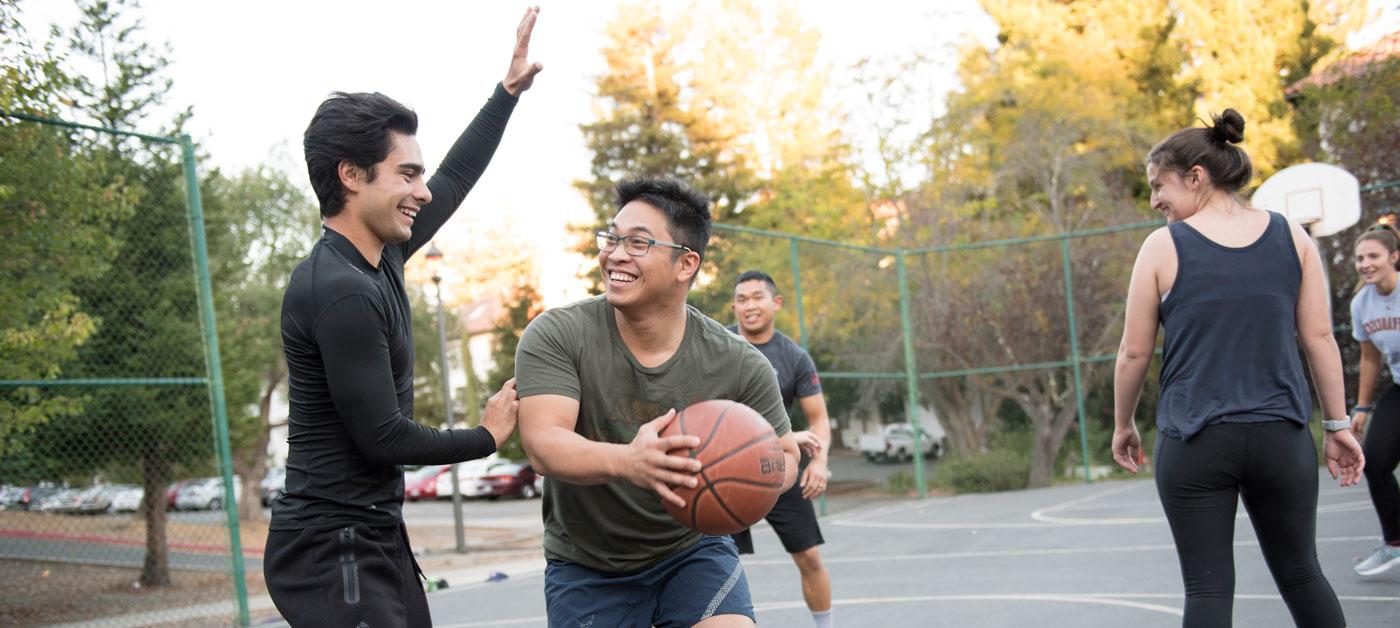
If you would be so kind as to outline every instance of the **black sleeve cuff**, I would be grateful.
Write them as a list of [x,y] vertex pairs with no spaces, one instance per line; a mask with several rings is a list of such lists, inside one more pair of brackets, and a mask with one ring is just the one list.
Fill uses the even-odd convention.
[[518,102],[519,97],[511,95],[504,87],[503,82],[498,82],[494,90],[492,97],[494,99],[498,98],[504,100],[513,106],[514,104]]

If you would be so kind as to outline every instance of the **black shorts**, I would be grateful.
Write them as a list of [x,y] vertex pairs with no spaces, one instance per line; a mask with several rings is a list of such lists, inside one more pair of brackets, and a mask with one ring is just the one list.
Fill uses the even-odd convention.
[[[812,501],[803,497],[799,478],[792,487],[781,495],[770,512],[765,518],[777,534],[786,552],[797,553],[824,543]],[[750,529],[732,535],[740,554],[754,554],[754,548]]]
[[432,623],[417,564],[412,554],[405,527],[376,527],[358,523],[352,525],[308,527],[301,530],[270,530],[264,556],[264,574],[268,592],[283,618],[293,627],[381,628],[403,626],[430,627]]

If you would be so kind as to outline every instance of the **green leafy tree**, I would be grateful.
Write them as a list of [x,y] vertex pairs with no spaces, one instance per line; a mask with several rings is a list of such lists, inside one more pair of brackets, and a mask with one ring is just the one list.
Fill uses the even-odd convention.
[[741,159],[730,150],[730,140],[697,103],[689,99],[681,76],[688,66],[682,51],[694,23],[686,15],[671,19],[650,1],[621,5],[618,15],[607,27],[608,42],[602,50],[607,69],[595,82],[595,99],[600,111],[599,120],[580,126],[592,157],[589,178],[574,183],[587,197],[597,219],[582,235],[581,250],[592,250],[592,232],[603,227],[615,213],[614,185],[628,177],[672,177],[685,182],[711,197],[716,221],[732,216],[756,189],[753,176]]
[[[73,359],[78,348],[90,338],[97,325],[89,308],[74,291],[77,283],[103,275],[117,256],[116,242],[110,232],[112,225],[133,213],[135,198],[118,184],[101,182],[102,165],[93,157],[90,145],[77,133],[58,127],[0,117],[0,267],[7,284],[0,301],[0,380],[53,379],[68,373],[62,366]],[[50,46],[36,48],[19,21],[15,2],[0,1],[0,88],[0,110],[52,118],[60,117],[64,89],[73,83]],[[0,390],[0,458],[14,456],[34,432],[50,421],[82,413],[82,396],[32,387]]]
[[285,386],[287,375],[280,330],[281,301],[291,272],[313,245],[319,231],[319,211],[282,172],[263,165],[229,177],[214,173],[205,183],[206,228],[220,248],[210,251],[211,279],[213,283],[235,473],[244,479],[237,509],[242,520],[262,519],[258,481],[265,475],[273,396]]
[[[493,333],[492,344],[492,367],[487,377],[486,392],[494,393],[509,379],[515,377],[515,355],[519,340],[529,322],[542,311],[541,298],[531,283],[519,283],[510,298],[505,314]],[[525,459],[525,454],[517,431],[500,449],[499,456],[510,459]]]
[[[94,152],[98,184],[122,191],[138,209],[107,231],[115,245],[113,264],[75,284],[74,293],[96,322],[94,332],[64,372],[83,377],[200,377],[206,373],[190,246],[182,168],[174,150],[168,146],[113,140]],[[146,526],[146,554],[140,579],[142,586],[170,585],[164,490],[176,471],[207,474],[212,471],[209,393],[203,386],[111,386],[94,389],[84,413],[53,423],[36,436],[36,445],[63,468],[95,470],[138,462],[145,493],[140,511]],[[83,113],[109,127],[130,129],[160,104],[169,84],[161,75],[168,62],[139,41],[141,30],[125,3],[80,2],[81,24],[66,31],[69,47],[79,55],[75,61],[103,69],[74,82],[73,98]],[[221,239],[211,233],[209,250],[220,251]],[[171,125],[178,131],[183,115]]]

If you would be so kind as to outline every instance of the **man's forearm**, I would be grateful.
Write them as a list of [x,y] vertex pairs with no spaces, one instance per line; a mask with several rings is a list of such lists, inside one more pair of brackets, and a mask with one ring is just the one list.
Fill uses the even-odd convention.
[[592,485],[603,484],[618,478],[617,461],[625,449],[624,445],[589,440],[576,433],[556,427],[545,427],[524,440],[527,455],[536,471],[548,477],[578,485]]
[[817,437],[821,443],[821,449],[812,458],[813,462],[827,463],[832,442],[832,435],[830,426],[830,422],[827,416],[823,415],[809,420],[809,428]]

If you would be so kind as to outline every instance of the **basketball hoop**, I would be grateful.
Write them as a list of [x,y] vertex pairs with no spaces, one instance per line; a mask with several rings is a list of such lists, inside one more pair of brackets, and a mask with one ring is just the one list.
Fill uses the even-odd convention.
[[1355,177],[1340,167],[1318,163],[1304,163],[1285,168],[1266,180],[1252,195],[1251,204],[1256,207],[1280,213],[1306,226],[1314,237],[1331,236],[1359,222],[1361,206],[1359,184]]

